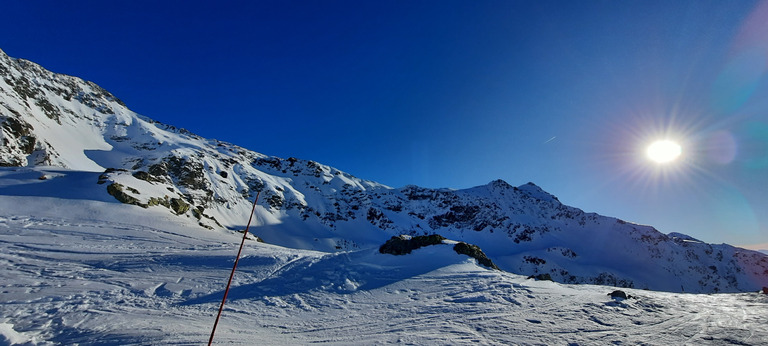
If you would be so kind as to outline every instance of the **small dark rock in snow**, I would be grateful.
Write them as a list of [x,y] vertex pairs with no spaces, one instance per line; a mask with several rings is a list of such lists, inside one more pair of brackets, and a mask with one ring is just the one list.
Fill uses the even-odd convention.
[[768,294],[768,287],[762,287],[762,293],[764,294]]
[[554,281],[549,273],[542,273],[544,274],[533,275],[529,276],[528,279],[543,280]]
[[608,294],[610,297],[615,299],[616,298],[628,299],[632,297],[631,295],[627,295],[624,291],[618,290],[616,290]]

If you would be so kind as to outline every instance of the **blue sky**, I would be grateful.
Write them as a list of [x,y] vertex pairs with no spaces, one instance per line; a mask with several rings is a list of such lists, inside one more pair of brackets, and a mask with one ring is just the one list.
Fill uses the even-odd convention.
[[[768,243],[768,87],[765,76],[768,47],[768,4],[749,1],[227,1],[33,1],[5,0],[0,22],[0,47],[10,56],[32,60],[53,71],[90,79],[120,97],[133,111],[208,137],[231,142],[265,154],[314,160],[395,187],[412,184],[430,187],[467,188],[502,178],[515,186],[532,181],[571,206],[656,227],[662,232],[684,232],[705,241],[740,245]],[[683,145],[682,158],[663,167],[648,161],[642,151],[652,140],[671,137]]]

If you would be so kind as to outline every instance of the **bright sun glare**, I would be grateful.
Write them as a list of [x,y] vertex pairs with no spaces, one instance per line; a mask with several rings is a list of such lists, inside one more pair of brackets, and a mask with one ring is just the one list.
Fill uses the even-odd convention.
[[669,140],[659,140],[654,142],[649,145],[646,151],[648,158],[655,162],[660,163],[667,163],[675,160],[681,155],[682,151],[681,146],[677,143],[673,141]]

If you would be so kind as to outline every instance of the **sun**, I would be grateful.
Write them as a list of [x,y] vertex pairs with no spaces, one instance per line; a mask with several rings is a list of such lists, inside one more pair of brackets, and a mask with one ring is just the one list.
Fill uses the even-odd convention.
[[670,140],[657,140],[650,144],[646,149],[646,153],[649,159],[655,162],[660,164],[667,163],[674,161],[681,155],[682,149],[680,145],[674,141]]

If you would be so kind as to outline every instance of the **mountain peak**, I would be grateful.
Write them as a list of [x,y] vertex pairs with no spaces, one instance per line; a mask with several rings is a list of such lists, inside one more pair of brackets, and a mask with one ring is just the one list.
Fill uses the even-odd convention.
[[493,181],[488,184],[490,187],[502,189],[507,190],[515,188],[512,185],[501,179],[498,179]]
[[551,202],[555,202],[560,203],[559,199],[555,196],[545,191],[540,187],[532,182],[527,183],[519,186],[518,189],[524,192],[530,196],[537,199],[546,201]]
[[[193,221],[202,228],[242,230],[250,216],[254,199],[259,195],[252,231],[262,240],[275,245],[332,252],[377,247],[392,236],[435,234],[477,245],[503,270],[528,275],[546,273],[559,282],[600,284],[677,291],[684,285],[687,292],[745,291],[767,285],[768,257],[755,252],[736,251],[733,247],[681,240],[682,236],[670,237],[650,228],[570,208],[532,182],[515,188],[501,179],[469,189],[431,189],[410,185],[397,190],[310,160],[268,156],[232,144],[204,138],[136,114],[100,86],[78,78],[52,73],[33,63],[13,63],[3,55],[0,68],[0,166],[25,166],[39,173],[23,188],[6,188],[0,183],[0,194],[35,193],[43,196],[45,191],[58,191],[58,197],[77,186],[77,195],[92,195],[96,201],[128,204],[125,208],[145,208]],[[43,165],[70,168],[48,175]]]

